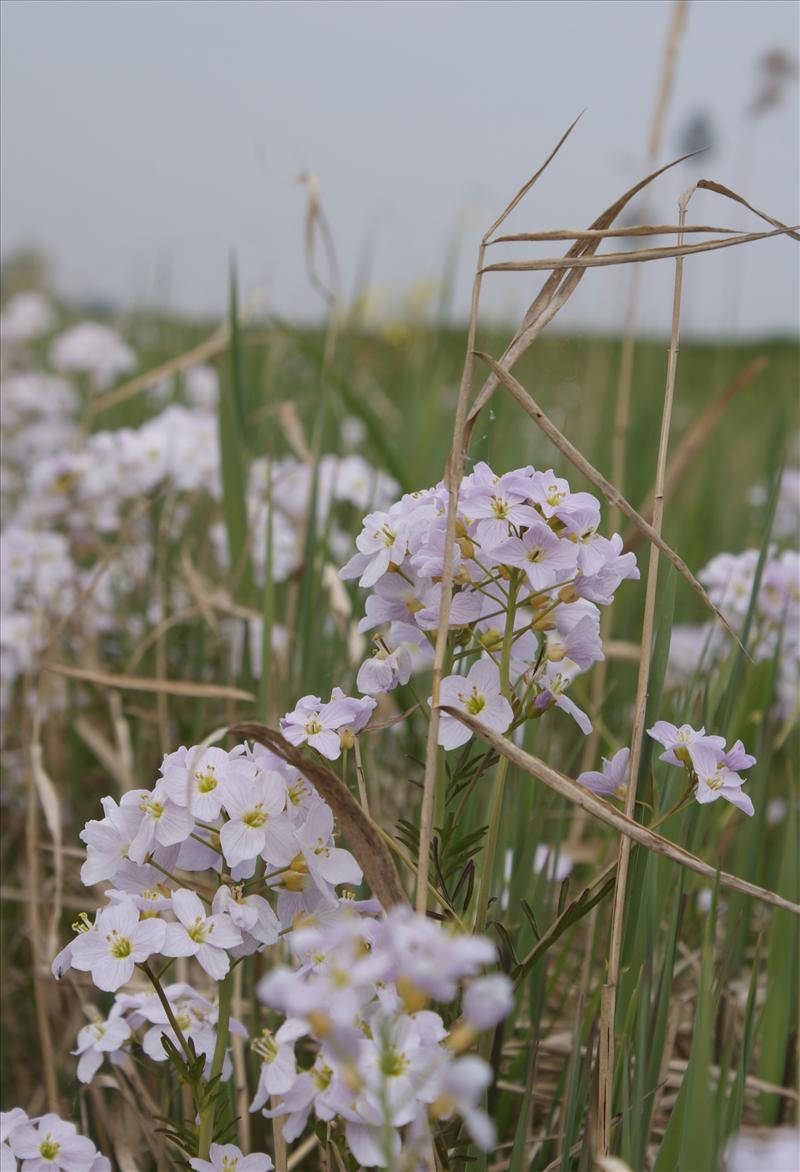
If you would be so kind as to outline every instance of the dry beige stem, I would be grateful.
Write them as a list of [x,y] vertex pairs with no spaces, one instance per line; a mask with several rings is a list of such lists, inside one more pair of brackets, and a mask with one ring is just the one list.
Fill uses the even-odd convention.
[[485,267],[482,272],[512,272],[577,270],[589,268],[639,263],[657,260],[675,258],[732,247],[780,235],[795,235],[799,226],[776,228],[768,231],[744,233],[718,240],[689,245],[677,245],[608,253],[599,256],[547,258],[531,260],[499,262]]
[[438,703],[449,629],[449,620],[453,586],[453,557],[459,488],[462,479],[466,447],[468,443],[467,418],[467,404],[472,382],[474,363],[474,352],[484,256],[489,239],[531,189],[563,145],[576,124],[577,118],[563,135],[543,164],[519,190],[485,234],[480,244],[472,292],[465,361],[461,379],[454,423],[451,449],[445,474],[445,481],[448,491],[448,502],[440,599],[439,622],[436,637],[431,691],[432,709],[427,736],[420,827],[416,900],[417,913],[424,914],[427,906],[427,893],[437,768],[439,757],[438,739],[439,725]]
[[[614,1068],[615,1041],[614,1034],[617,987],[619,979],[623,927],[631,844],[631,840],[624,836],[619,843],[616,882],[612,907],[607,981],[603,991],[601,1004],[599,1049],[606,1054],[605,1065],[609,1073],[609,1084],[602,1096],[606,1113],[601,1124],[601,1133],[607,1146],[610,1138],[612,1099],[611,1072]],[[645,733],[646,713],[654,631],[658,570],[658,552],[654,543],[650,545],[640,656],[631,745],[628,786],[625,797],[625,815],[632,820],[635,809],[638,779]],[[676,261],[671,334],[654,488],[653,527],[660,536],[662,530],[668,446],[677,367],[684,258],[681,254]],[[686,196],[680,202],[680,224],[684,223],[686,216]]]
[[248,701],[255,701],[256,697],[251,693],[238,688],[221,685],[204,684],[192,682],[124,675],[117,675],[89,669],[78,668],[63,664],[48,663],[46,670],[101,686],[129,690],[210,699],[224,699]]

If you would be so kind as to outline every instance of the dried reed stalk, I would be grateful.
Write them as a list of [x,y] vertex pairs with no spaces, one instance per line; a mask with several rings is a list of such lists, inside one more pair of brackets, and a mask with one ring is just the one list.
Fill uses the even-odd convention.
[[484,235],[480,243],[472,293],[465,360],[460,383],[450,454],[445,474],[445,483],[448,490],[448,504],[439,615],[432,678],[432,708],[427,738],[421,811],[416,898],[416,910],[423,915],[427,908],[427,893],[438,758],[439,708],[440,689],[446,651],[453,586],[453,557],[459,488],[462,480],[468,434],[466,428],[468,399],[473,377],[475,343],[484,258],[490,238],[537,182],[574,128],[577,120],[571,124],[542,165],[520,189]]
[[[607,981],[602,991],[599,1041],[600,1067],[603,1072],[599,1094],[597,1143],[600,1154],[609,1155],[610,1144],[615,1043],[614,1038],[614,1021],[622,942],[622,933],[631,846],[631,840],[624,836],[619,845],[616,884],[613,898]],[[652,653],[658,572],[658,552],[654,543],[650,547],[638,679],[634,713],[628,783],[625,800],[625,815],[632,819],[635,808],[638,778],[645,732],[647,696]],[[667,458],[677,366],[684,259],[681,254],[676,261],[671,332],[665,390],[659,439],[653,508],[653,528],[660,534],[662,529]],[[680,224],[685,221],[687,196],[680,201]]]

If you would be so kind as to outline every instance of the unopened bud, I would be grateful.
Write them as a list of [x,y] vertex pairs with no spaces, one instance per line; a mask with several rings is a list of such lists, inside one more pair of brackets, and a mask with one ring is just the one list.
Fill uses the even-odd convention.
[[320,1011],[313,1010],[307,1014],[307,1018],[314,1033],[320,1038],[324,1038],[331,1032],[331,1020],[328,1015]]
[[533,626],[533,630],[546,631],[555,629],[556,624],[552,619],[547,616],[544,616],[534,621]]
[[463,1053],[471,1047],[477,1035],[476,1029],[470,1024],[462,1019],[455,1026],[446,1039],[446,1045],[453,1053],[458,1054]]
[[424,1010],[429,1002],[428,994],[413,984],[408,978],[400,977],[396,983],[396,989],[403,1002],[405,1009],[410,1015]]
[[572,583],[561,588],[558,593],[558,597],[561,602],[568,604],[577,601],[580,597]]

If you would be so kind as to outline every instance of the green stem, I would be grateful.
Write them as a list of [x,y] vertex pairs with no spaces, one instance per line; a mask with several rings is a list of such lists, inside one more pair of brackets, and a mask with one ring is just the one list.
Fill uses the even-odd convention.
[[[498,763],[493,786],[489,815],[489,823],[478,887],[474,931],[478,934],[485,929],[501,818],[505,782],[509,760],[503,755]],[[507,614],[502,648],[500,668],[500,685],[502,693],[510,703],[512,698],[512,690],[510,682],[510,661],[513,638],[519,575],[515,573],[510,582]]]
[[176,1019],[171,1005],[164,991],[159,978],[152,970],[146,961],[141,966],[151,983],[163,1007],[168,1020],[189,1063],[193,1062],[193,1056],[185,1037]]
[[[216,1029],[216,1039],[209,1078],[209,1082],[213,1083],[221,1074],[229,1038],[229,1025],[233,987],[233,971],[231,970],[219,985],[218,1018]],[[198,1141],[198,1159],[208,1160],[210,1146],[213,1138],[216,1101],[216,1094],[212,1092],[210,1100],[201,1114]]]
[[480,933],[484,930],[486,923],[492,876],[499,832],[500,817],[502,809],[505,779],[509,760],[505,757],[501,757],[495,775],[492,793],[488,829],[477,894],[474,933]]

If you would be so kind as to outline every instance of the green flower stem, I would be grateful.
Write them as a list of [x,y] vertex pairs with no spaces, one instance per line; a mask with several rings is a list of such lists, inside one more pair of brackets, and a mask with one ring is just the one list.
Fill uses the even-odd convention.
[[[233,970],[230,970],[219,986],[218,1017],[216,1029],[216,1040],[212,1060],[209,1081],[214,1082],[221,1074],[229,1038],[229,1026],[233,986]],[[216,1096],[212,1094],[210,1101],[201,1114],[198,1141],[198,1158],[207,1160],[213,1136]]]
[[153,972],[148,962],[144,962],[141,967],[150,981],[163,1007],[169,1023],[175,1034],[188,1062],[193,1061],[193,1056],[185,1037],[176,1019],[171,1005],[164,991],[159,977]]
[[[499,761],[495,775],[490,805],[488,829],[478,886],[474,931],[478,934],[485,929],[502,809],[505,783],[508,767],[508,759],[503,756]],[[512,698],[512,690],[510,682],[510,661],[514,632],[514,625],[519,577],[515,571],[509,584],[508,607],[502,649],[500,668],[500,684],[502,693],[510,703]]]

